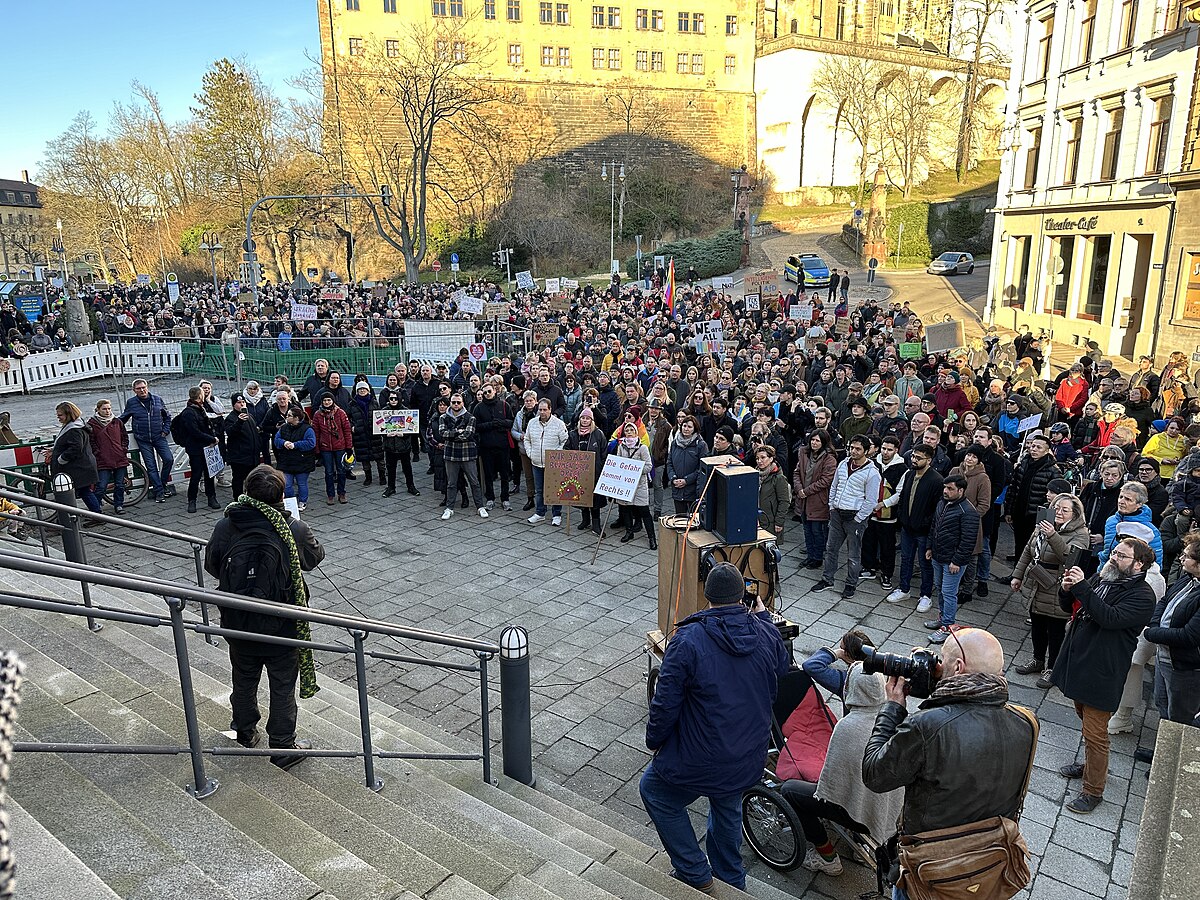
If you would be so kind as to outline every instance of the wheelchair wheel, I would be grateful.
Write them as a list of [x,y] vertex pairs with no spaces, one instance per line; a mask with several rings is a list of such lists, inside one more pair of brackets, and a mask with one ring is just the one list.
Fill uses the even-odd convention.
[[756,854],[768,865],[780,871],[790,871],[802,862],[806,848],[806,841],[796,813],[778,791],[758,785],[745,792],[742,802],[742,830],[747,841]]
[[653,700],[660,671],[659,667],[652,667],[647,674],[647,682],[646,686],[647,698],[647,706],[649,707]]

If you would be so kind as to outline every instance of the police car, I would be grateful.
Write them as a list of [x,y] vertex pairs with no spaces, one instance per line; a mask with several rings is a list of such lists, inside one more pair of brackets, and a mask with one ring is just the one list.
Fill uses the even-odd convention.
[[793,281],[806,288],[824,287],[829,285],[831,276],[829,268],[822,258],[816,254],[806,253],[797,255],[789,256],[784,268],[785,281]]

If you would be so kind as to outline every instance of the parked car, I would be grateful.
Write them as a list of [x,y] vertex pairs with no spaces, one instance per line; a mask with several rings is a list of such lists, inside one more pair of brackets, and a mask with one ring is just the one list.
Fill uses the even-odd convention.
[[971,274],[974,269],[974,260],[972,254],[963,252],[946,252],[931,261],[926,270],[928,274],[942,275]]
[[828,286],[831,278],[829,267],[819,255],[811,253],[805,253],[797,255],[789,256],[784,268],[785,281],[792,281],[806,288],[815,288]]

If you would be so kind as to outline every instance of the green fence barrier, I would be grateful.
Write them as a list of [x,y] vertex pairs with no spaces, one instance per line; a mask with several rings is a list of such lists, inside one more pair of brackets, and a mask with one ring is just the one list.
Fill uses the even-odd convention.
[[[332,371],[340,372],[348,386],[357,372],[380,376],[390,372],[403,356],[400,347],[393,346],[372,350],[368,347],[283,351],[268,348],[244,347],[241,368],[243,381],[255,380],[265,385],[271,384],[277,374],[286,375],[292,384],[299,384],[312,373],[315,359],[328,359]],[[236,378],[237,366],[236,352],[233,347],[217,342],[181,341],[184,372],[202,377],[230,380]]]

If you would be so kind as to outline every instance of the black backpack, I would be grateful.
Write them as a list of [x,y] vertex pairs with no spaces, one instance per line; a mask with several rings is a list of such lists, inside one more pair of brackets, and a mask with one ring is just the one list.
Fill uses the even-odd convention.
[[184,412],[181,412],[172,418],[170,424],[170,432],[173,442],[181,448],[185,446],[184,442],[186,435],[183,425],[183,420]]
[[[264,527],[238,531],[222,562],[218,586],[219,590],[255,599],[271,601],[286,605],[292,605],[290,590],[290,562],[280,537],[268,525]],[[295,637],[295,620],[231,609],[222,609],[222,623],[224,627],[274,636]]]

